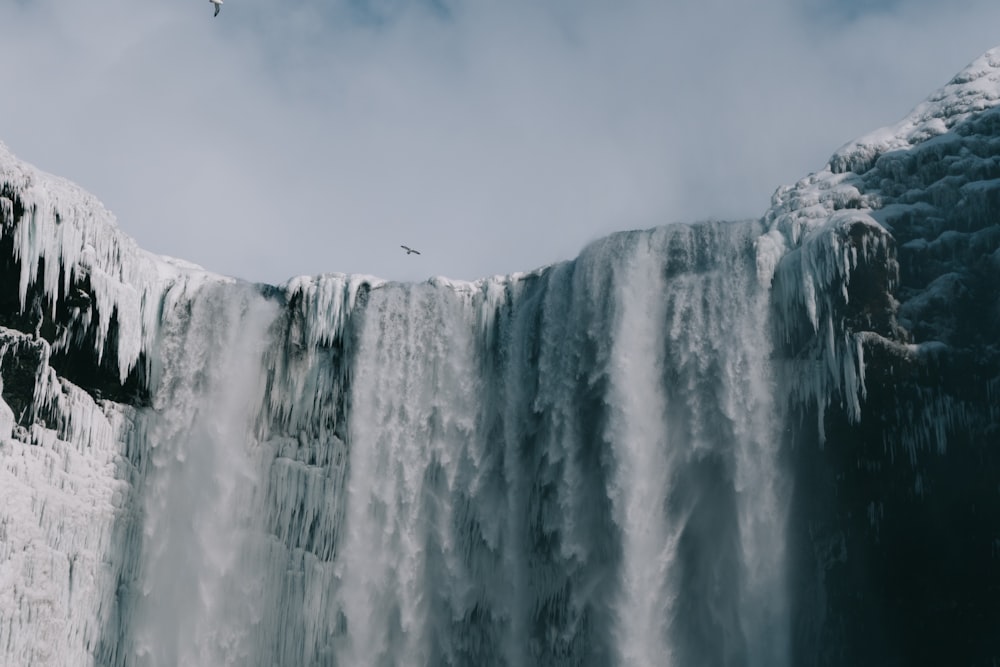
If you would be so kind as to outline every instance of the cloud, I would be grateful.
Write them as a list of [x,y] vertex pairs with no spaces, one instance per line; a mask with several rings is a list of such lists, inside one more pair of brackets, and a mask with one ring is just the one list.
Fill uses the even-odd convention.
[[[1000,10],[985,2],[957,0],[944,8],[922,0],[871,5],[769,0],[749,5],[731,0],[677,3],[640,0],[562,0],[483,3],[467,0],[347,2],[228,0],[215,20],[208,2],[93,0],[86,4],[39,0],[0,7],[0,22],[11,36],[0,43],[0,87],[7,92],[0,113],[0,136],[22,159],[81,183],[117,213],[120,226],[151,251],[187,258],[221,272],[273,283],[299,273],[360,272],[411,280],[441,274],[463,279],[520,270],[574,256],[586,242],[610,231],[685,220],[760,216],[773,189],[820,168],[836,147],[878,126],[892,123],[987,47]],[[402,256],[400,242],[422,249],[420,258]]]

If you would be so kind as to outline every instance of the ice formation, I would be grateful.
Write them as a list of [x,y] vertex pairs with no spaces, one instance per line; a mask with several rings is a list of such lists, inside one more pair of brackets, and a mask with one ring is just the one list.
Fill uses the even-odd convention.
[[[858,536],[830,525],[856,520],[872,541],[892,539],[899,504],[882,489],[832,487],[810,456],[856,456],[856,475],[875,474],[905,462],[905,492],[920,499],[938,484],[927,466],[967,433],[998,434],[1000,417],[992,356],[978,358],[973,390],[942,391],[927,378],[977,341],[948,303],[973,297],[992,307],[981,286],[1000,273],[998,118],[1000,51],[982,57],[899,124],[844,146],[824,169],[777,193],[760,221],[682,225],[611,235],[569,261],[532,272],[468,282],[390,283],[368,276],[299,277],[277,287],[253,285],[139,250],[97,201],[77,187],[21,163],[0,145],[0,254],[4,254],[0,316],[0,664],[46,665],[754,665],[831,664],[854,649],[832,586]],[[808,496],[810,475],[817,475],[815,496],[862,493],[844,519]],[[885,461],[864,449],[872,437],[885,449]],[[915,378],[893,394],[895,371]]]

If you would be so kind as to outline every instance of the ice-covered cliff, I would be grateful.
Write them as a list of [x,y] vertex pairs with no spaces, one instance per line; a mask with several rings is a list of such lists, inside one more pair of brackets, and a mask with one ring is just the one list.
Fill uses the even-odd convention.
[[[818,242],[832,225],[840,225],[852,242],[840,248],[845,264],[864,254],[872,258],[847,271],[838,268],[831,273],[840,292],[805,289],[797,270],[786,278],[778,267],[773,292],[779,295],[783,282],[803,297],[809,311],[837,313],[826,347],[849,349],[840,339],[853,332],[863,373],[858,404],[834,405],[798,406],[804,421],[788,438],[794,492],[789,526],[790,584],[795,595],[793,633],[799,664],[992,664],[1000,653],[996,631],[1000,616],[1000,287],[1000,50],[983,55],[899,123],[843,146],[824,170],[776,193],[766,221],[786,239],[802,238],[802,248]],[[786,356],[815,343],[815,317],[807,327],[800,320],[783,342]],[[803,427],[816,416],[826,445],[817,452],[812,427]],[[800,262],[816,277],[815,257],[795,259],[793,250],[780,263]]]
[[787,665],[994,664],[1000,653],[1000,251],[1000,51],[985,54],[897,125],[842,147],[823,170],[777,192],[761,220],[672,226],[613,235],[590,246],[577,259],[536,271],[466,283],[394,284],[363,276],[300,277],[278,287],[245,283],[139,250],[93,197],[0,151],[0,665]]

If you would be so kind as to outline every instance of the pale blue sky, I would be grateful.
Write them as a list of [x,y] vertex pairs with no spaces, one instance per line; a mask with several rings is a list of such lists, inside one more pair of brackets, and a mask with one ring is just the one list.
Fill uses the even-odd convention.
[[[779,0],[674,2],[645,0],[227,0],[218,18],[206,0],[21,0],[1,4],[0,139],[24,160],[82,184],[117,214],[120,226],[150,251],[181,257],[220,272],[275,283],[297,274],[341,271],[412,280],[441,275],[465,279],[529,269],[575,255],[585,243],[611,231],[693,219],[757,217],[765,212],[772,190],[820,168],[839,145],[898,118],[999,39],[1000,5],[993,0],[837,2]],[[405,257],[401,242],[419,248],[424,255]]]

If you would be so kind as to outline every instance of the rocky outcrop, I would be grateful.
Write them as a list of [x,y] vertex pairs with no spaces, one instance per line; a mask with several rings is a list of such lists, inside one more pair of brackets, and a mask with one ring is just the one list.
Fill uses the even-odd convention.
[[[1000,653],[1000,529],[1000,283],[1000,112],[988,109],[948,124],[947,131],[861,161],[845,155],[860,150],[853,144],[831,162],[841,168],[840,178],[868,205],[868,214],[892,235],[884,250],[852,270],[837,312],[838,330],[859,340],[864,384],[858,413],[836,400],[824,409],[800,401],[785,436],[795,488],[789,532],[793,558],[789,574],[794,598],[794,665],[993,665]],[[845,245],[864,245],[868,227],[846,229]],[[813,331],[802,320],[798,331]]]

